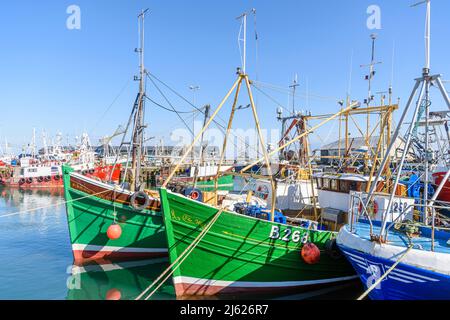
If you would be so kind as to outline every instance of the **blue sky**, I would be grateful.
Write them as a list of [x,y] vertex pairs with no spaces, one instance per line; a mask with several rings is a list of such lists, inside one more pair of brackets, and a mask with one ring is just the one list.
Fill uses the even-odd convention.
[[[283,87],[288,87],[295,73],[299,74],[298,109],[310,109],[314,114],[335,112],[339,109],[335,101],[345,98],[349,83],[351,58],[353,51],[351,98],[361,100],[366,96],[367,84],[363,79],[366,71],[358,66],[370,62],[370,34],[374,31],[366,28],[367,6],[375,4],[381,7],[381,30],[377,30],[377,60],[381,60],[374,83],[374,91],[386,91],[391,79],[393,42],[395,42],[394,75],[394,93],[404,103],[412,88],[414,78],[419,76],[424,59],[423,39],[424,7],[410,8],[411,0],[320,0],[240,1],[236,0],[218,1],[133,0],[129,1],[110,0],[34,1],[30,0],[2,3],[0,37],[2,50],[0,50],[0,105],[2,112],[0,120],[0,142],[6,136],[13,145],[18,146],[30,139],[34,126],[39,134],[44,129],[50,136],[59,131],[72,138],[87,130],[93,142],[126,121],[137,90],[137,83],[130,80],[137,71],[137,57],[133,50],[137,45],[137,14],[141,8],[149,8],[151,12],[146,21],[146,68],[191,100],[189,85],[200,85],[196,98],[199,105],[209,103],[215,108],[235,79],[235,71],[240,62],[237,39],[240,24],[235,18],[241,13],[254,7],[257,11],[258,51],[259,59],[256,67],[253,20],[249,17],[248,72],[251,78]],[[450,66],[446,60],[446,52],[450,49],[448,42],[450,1],[432,0],[432,70],[444,74],[444,79],[450,79]],[[168,137],[171,129],[184,126],[174,115],[163,111],[148,103],[146,118],[151,136]],[[262,124],[266,128],[280,127],[275,118],[276,104],[255,92]],[[73,3],[81,8],[81,30],[67,30],[66,25],[66,8]],[[243,128],[252,127],[249,116],[243,112],[236,121],[236,126]],[[263,88],[280,103],[287,104],[288,94]],[[331,140],[338,135],[330,126],[323,130],[322,139],[332,132]],[[155,89],[148,85],[148,94],[162,103]],[[177,109],[190,110],[189,106],[174,99]],[[121,94],[104,117],[104,112],[122,90]],[[306,81],[311,97],[306,99]]]

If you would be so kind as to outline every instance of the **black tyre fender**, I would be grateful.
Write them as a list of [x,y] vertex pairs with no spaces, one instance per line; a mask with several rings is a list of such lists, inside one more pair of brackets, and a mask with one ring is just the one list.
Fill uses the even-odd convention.
[[[130,203],[132,207],[136,210],[141,211],[145,209],[150,203],[150,199],[148,195],[148,194],[143,191],[138,191],[134,193],[133,194],[130,199]],[[142,197],[145,199],[144,203],[145,204],[139,205],[136,200],[140,197]]]
[[336,240],[337,239],[330,239],[326,241],[325,246],[325,250],[328,255],[333,259],[338,259],[342,257],[342,254],[337,245]]

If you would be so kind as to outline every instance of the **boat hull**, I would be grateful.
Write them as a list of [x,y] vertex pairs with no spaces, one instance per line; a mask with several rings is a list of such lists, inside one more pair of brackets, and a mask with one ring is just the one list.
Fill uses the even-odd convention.
[[[80,265],[92,262],[137,259],[167,256],[167,245],[164,226],[159,206],[159,200],[154,199],[147,208],[141,211],[137,211],[130,205],[129,200],[131,193],[123,190],[115,190],[114,186],[110,186],[72,172],[69,167],[64,166],[63,171],[67,216],[74,259],[74,264]],[[107,237],[107,228],[115,222],[121,226],[122,234],[118,239],[112,240]]]
[[[375,300],[446,300],[450,299],[450,276],[433,272],[403,263],[399,263],[391,273],[373,290],[369,294],[370,299]],[[393,265],[394,261],[366,254],[362,252],[340,245],[341,249],[359,276],[366,289],[370,286]]]
[[21,182],[20,183],[20,179],[12,178],[1,179],[0,181],[0,185],[7,187],[14,188],[26,189],[45,188],[63,188],[63,182],[62,178],[56,178],[54,175],[50,180],[46,181],[47,180],[39,181],[35,178],[34,177],[31,181]]
[[[355,279],[356,275],[344,257],[333,258],[323,250],[326,242],[334,236],[332,232],[311,231],[298,227],[291,227],[241,215],[231,212],[223,211],[209,231],[181,265],[173,271],[174,282],[177,296],[208,295],[240,293],[270,293],[306,290]],[[218,210],[213,207],[170,192],[162,188],[160,197],[165,219],[170,261],[173,263],[194,240],[205,226],[216,214]],[[306,239],[319,247],[321,251],[320,263],[311,265],[304,262],[299,254]]]
[[[383,276],[383,280],[369,293],[369,297],[374,300],[450,300],[450,274],[448,264],[450,260],[449,255],[443,252],[434,252],[415,247],[421,242],[424,247],[429,241],[425,242],[420,239],[413,239],[414,247],[407,252],[407,246],[395,245],[394,235],[390,233],[390,243],[380,245],[362,237],[357,233],[349,231],[348,226],[344,226],[340,231],[337,240],[337,244],[355,270],[366,289],[370,287]],[[402,259],[389,274],[385,274],[398,259]]]

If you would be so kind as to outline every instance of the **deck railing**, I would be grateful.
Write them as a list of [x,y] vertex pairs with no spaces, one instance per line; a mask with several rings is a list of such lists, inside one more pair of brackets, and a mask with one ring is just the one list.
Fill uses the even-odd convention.
[[[441,210],[450,210],[450,202],[434,200],[427,203],[420,203],[415,199],[414,203],[406,205],[398,216],[390,221],[384,233],[379,235],[383,240],[387,241],[389,230],[395,225],[411,225],[407,222],[403,222],[406,214],[408,213],[412,213],[413,221],[415,212],[426,212],[433,216],[438,218],[443,225],[437,226],[431,220],[431,225],[426,223],[421,222],[420,227],[430,229],[431,251],[434,251],[434,242],[436,230],[441,231],[450,231],[450,218],[440,213]],[[373,218],[366,205],[365,204],[368,194],[363,192],[350,192],[349,215],[348,220],[349,218],[350,231],[354,232],[354,226],[359,220],[363,218],[369,222],[370,226],[370,234],[373,235]],[[385,209],[380,209],[382,217],[388,214]],[[392,208],[390,214],[393,214]],[[384,194],[378,194],[381,196]]]

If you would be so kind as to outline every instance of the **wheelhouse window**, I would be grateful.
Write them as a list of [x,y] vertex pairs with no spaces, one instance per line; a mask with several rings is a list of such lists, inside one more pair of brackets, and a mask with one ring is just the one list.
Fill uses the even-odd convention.
[[336,179],[331,179],[330,182],[330,186],[331,190],[336,191],[338,191],[338,180]]
[[350,190],[350,183],[351,183],[350,181],[342,180],[341,180],[339,184],[339,189],[341,192],[348,193]]
[[317,178],[316,180],[317,188],[321,189],[323,185],[322,182],[322,178]]
[[330,189],[330,179],[324,178],[323,179],[323,189]]
[[361,182],[360,185],[361,185],[360,190],[361,191],[365,191],[366,189],[367,183],[365,182]]

